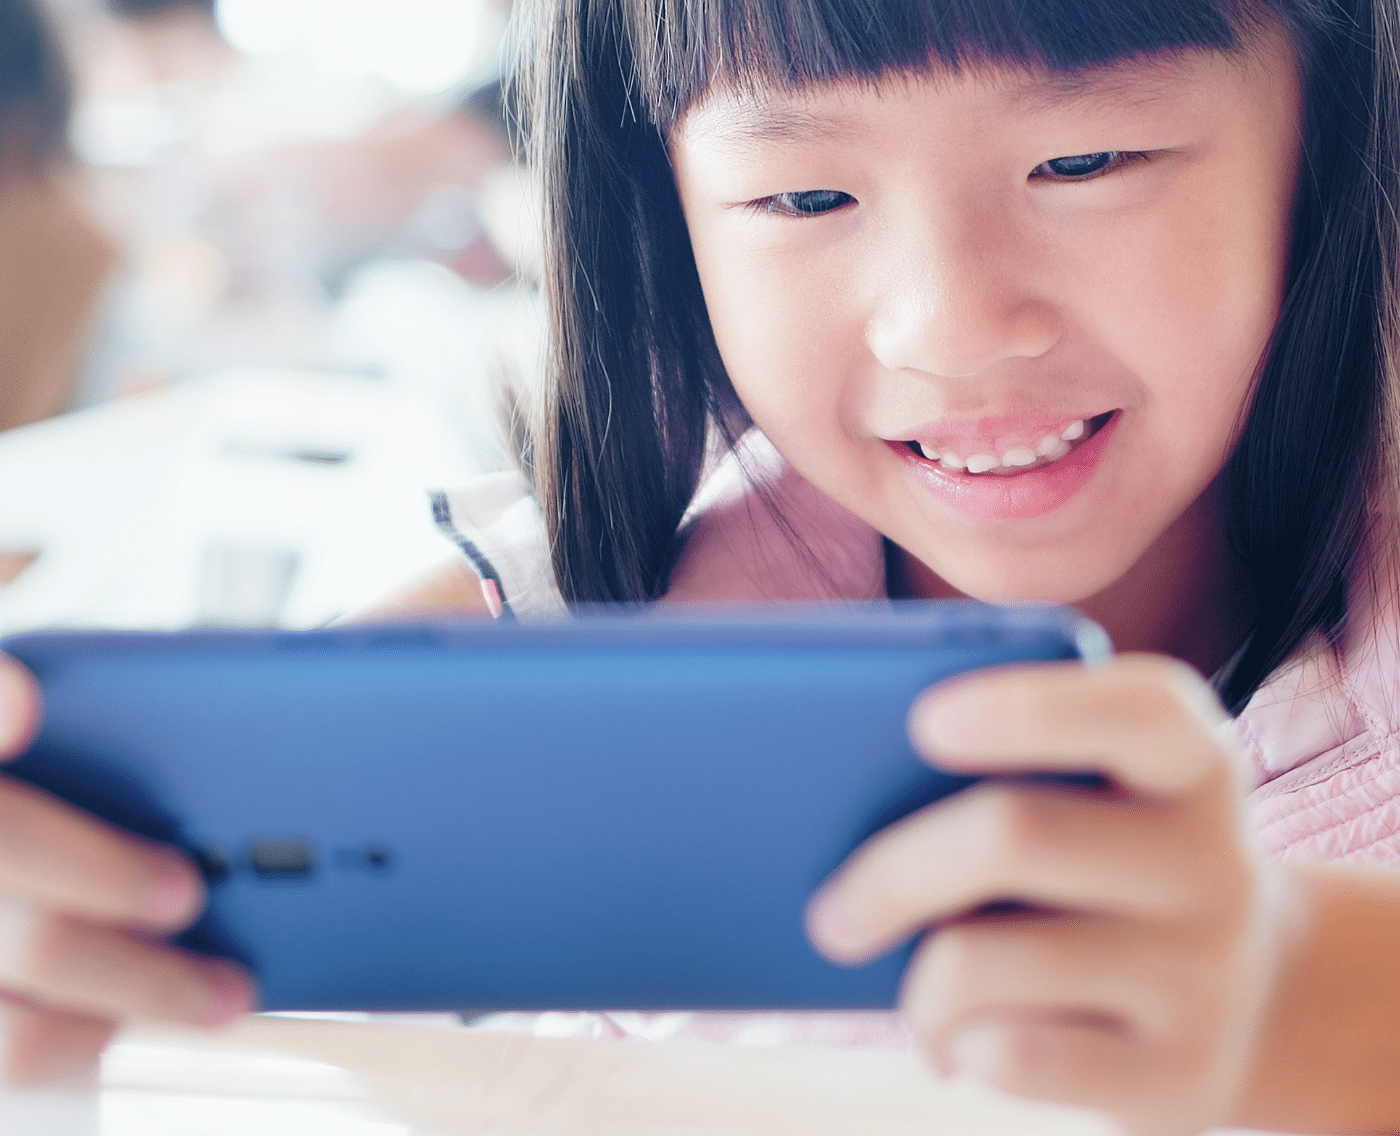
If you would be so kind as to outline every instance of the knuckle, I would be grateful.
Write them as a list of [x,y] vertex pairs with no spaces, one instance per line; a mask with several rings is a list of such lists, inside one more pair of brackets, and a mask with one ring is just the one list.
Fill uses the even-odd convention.
[[986,876],[989,886],[1007,882],[1027,856],[1037,845],[1044,826],[1037,800],[1029,793],[1012,789],[1003,785],[988,785],[980,788],[978,832],[982,843],[980,870]]

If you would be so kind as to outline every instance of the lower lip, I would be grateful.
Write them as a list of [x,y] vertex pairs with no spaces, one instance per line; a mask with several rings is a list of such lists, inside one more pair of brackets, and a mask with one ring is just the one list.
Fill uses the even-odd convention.
[[1015,520],[1042,517],[1064,506],[1078,494],[1093,475],[1108,447],[1122,413],[1116,411],[1107,423],[1063,458],[1033,470],[1013,475],[953,473],[915,454],[903,443],[891,443],[936,496],[971,517],[988,520]]

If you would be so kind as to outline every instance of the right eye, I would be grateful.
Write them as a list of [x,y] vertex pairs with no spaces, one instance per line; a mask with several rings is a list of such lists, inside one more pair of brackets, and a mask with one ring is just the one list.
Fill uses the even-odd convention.
[[1085,179],[1109,169],[1121,155],[1116,152],[1098,152],[1089,154],[1068,156],[1052,159],[1043,164],[1043,168],[1055,176],[1070,179]]
[[826,190],[810,190],[785,193],[762,199],[754,204],[765,211],[787,216],[802,217],[816,216],[831,212],[855,201],[851,195],[840,191]]

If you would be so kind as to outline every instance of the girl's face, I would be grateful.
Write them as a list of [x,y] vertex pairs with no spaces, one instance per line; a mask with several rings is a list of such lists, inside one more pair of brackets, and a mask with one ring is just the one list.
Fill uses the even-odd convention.
[[1221,471],[1243,419],[1255,374],[1280,307],[1300,142],[1301,97],[1295,53],[1282,35],[1265,37],[1237,58],[1208,52],[1134,61],[1067,77],[985,68],[751,96],[716,89],[684,116],[670,138],[675,174],[714,331],[731,380],[754,421],[805,478],[917,557],[951,587],[982,599],[1081,602],[1120,578],[1183,517]]

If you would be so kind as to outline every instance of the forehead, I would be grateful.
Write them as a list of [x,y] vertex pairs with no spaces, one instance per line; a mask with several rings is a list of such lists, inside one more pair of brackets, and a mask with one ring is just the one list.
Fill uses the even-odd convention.
[[1181,101],[1217,90],[1222,80],[1237,79],[1248,62],[1239,54],[1194,50],[1151,56],[1068,72],[995,64],[901,72],[872,80],[852,80],[797,88],[755,87],[742,90],[718,85],[712,88],[680,118],[675,130],[689,140],[717,144],[793,143],[854,140],[868,130],[870,116],[890,99],[917,92],[920,96],[953,103],[975,101],[984,109],[1020,120],[1038,115],[1084,113]]

